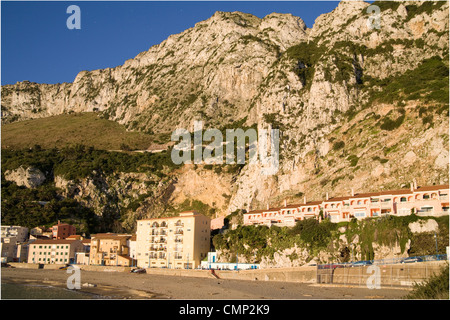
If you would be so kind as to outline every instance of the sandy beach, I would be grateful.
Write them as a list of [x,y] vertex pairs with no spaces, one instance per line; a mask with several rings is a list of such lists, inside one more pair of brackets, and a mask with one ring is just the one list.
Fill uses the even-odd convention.
[[[334,285],[322,285],[290,282],[231,280],[147,274],[140,274],[116,272],[109,272],[87,271],[81,270],[81,284],[90,283],[96,287],[81,287],[81,291],[98,295],[105,298],[120,299],[241,299],[249,300],[256,299],[277,299],[282,300],[299,299],[401,299],[408,293],[410,289],[387,288],[373,289],[362,287]],[[1,268],[1,283],[14,283],[43,284],[58,287],[66,287],[67,280],[70,275],[63,270],[28,269],[12,268]]]

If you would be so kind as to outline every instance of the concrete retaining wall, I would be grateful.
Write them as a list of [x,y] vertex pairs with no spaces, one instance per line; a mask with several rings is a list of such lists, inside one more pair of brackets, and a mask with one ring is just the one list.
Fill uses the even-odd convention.
[[[429,278],[434,274],[438,274],[445,265],[447,261],[437,261],[435,262],[426,262],[402,264],[384,265],[378,265],[380,285],[383,286],[412,286],[416,283],[420,283]],[[369,266],[363,266],[359,267],[338,268],[333,271],[332,276],[332,284],[355,284],[365,286],[369,283],[371,284],[375,284],[375,277],[378,276],[377,271]]]

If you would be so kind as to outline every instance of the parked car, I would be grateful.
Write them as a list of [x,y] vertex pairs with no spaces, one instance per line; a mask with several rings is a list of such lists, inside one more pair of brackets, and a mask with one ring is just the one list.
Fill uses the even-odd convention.
[[404,259],[403,258],[402,263],[409,263],[422,262],[423,260],[422,258],[418,257],[409,257]]
[[129,272],[132,273],[146,273],[146,270],[143,268],[136,268],[134,269],[133,269]]
[[341,268],[345,267],[341,264],[324,264],[326,265],[322,265],[321,264],[320,269],[332,269]]
[[70,265],[66,264],[68,265],[63,266],[58,269],[62,270],[67,270]]
[[370,261],[358,261],[353,263],[352,262],[352,266],[365,266],[372,265],[372,262]]

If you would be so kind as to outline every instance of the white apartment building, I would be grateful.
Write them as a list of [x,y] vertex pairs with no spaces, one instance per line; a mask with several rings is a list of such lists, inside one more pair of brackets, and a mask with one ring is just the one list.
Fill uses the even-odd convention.
[[136,245],[136,255],[138,267],[146,268],[150,267],[165,268],[186,268],[191,269],[199,267],[202,260],[206,258],[210,248],[210,218],[193,211],[181,212],[178,217],[171,217],[137,220]]

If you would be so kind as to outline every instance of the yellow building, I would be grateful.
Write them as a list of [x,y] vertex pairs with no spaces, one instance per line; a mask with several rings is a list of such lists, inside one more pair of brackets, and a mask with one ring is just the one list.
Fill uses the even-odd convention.
[[129,266],[133,263],[129,257],[129,249],[127,242],[131,237],[131,235],[124,235],[112,233],[104,233],[92,235],[89,258],[89,264],[92,265],[125,266]]
[[152,267],[165,268],[196,268],[200,266],[202,260],[205,259],[210,248],[210,227],[211,219],[201,214],[192,211],[183,212],[177,217],[156,218],[137,221],[136,244],[136,249],[137,265],[143,268]]

